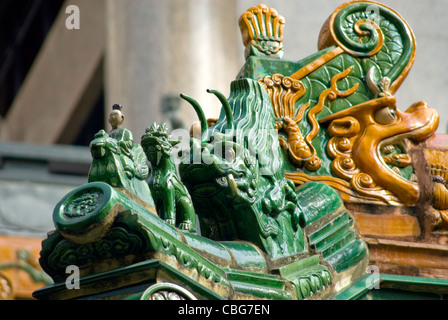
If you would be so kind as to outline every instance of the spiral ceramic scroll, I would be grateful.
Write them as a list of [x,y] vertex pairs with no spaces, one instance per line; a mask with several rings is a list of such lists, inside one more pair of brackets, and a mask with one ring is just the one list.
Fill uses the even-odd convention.
[[413,63],[415,56],[415,39],[412,31],[404,19],[392,9],[382,4],[371,2],[348,2],[337,8],[323,27],[319,39],[319,50],[335,45],[356,58],[364,59],[363,64],[369,69],[373,66],[374,80],[378,82],[385,77],[391,79],[390,93],[394,94],[408,73]]

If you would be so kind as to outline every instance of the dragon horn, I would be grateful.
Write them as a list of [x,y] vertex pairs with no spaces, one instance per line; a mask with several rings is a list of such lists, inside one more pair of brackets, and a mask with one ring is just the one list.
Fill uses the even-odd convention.
[[208,126],[206,118],[204,113],[200,105],[197,101],[190,97],[186,95],[181,93],[180,96],[182,98],[191,104],[195,110],[197,114],[201,124],[201,133],[202,139],[200,140],[206,140],[206,137],[202,137],[206,132],[208,128]]
[[234,123],[233,114],[228,101],[224,95],[220,92],[216,90],[211,89],[207,89],[207,92],[210,93],[214,94],[220,101],[221,102],[225,112],[226,117],[227,129],[232,130],[234,129]]

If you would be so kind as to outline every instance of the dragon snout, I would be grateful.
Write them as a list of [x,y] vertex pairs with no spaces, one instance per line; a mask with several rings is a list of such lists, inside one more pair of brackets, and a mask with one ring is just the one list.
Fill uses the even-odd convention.
[[99,159],[105,157],[106,154],[105,145],[104,143],[95,143],[97,144],[92,144],[90,148],[91,154],[94,159]]
[[431,108],[424,102],[420,101],[413,104],[402,114],[402,116],[408,124],[410,129],[415,131],[413,135],[410,138],[416,141],[421,141],[427,138],[434,133],[437,129],[439,122],[439,117],[438,113],[435,109]]

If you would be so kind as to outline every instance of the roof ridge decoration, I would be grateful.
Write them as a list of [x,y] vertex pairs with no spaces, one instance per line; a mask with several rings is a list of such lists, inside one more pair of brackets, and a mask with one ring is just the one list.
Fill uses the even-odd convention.
[[[371,1],[349,1],[339,6],[324,24],[319,35],[318,47],[320,52],[299,62],[284,60],[279,65],[277,74],[269,74],[267,64],[277,64],[271,60],[255,55],[249,56],[238,77],[250,77],[259,81],[266,87],[272,100],[280,142],[287,155],[286,177],[298,184],[308,181],[325,181],[337,189],[346,201],[358,203],[372,203],[390,205],[414,205],[418,202],[419,194],[416,178],[409,162],[390,162],[391,157],[409,158],[406,145],[409,140],[423,141],[434,133],[438,125],[438,113],[421,102],[417,110],[411,107],[404,113],[397,108],[394,94],[406,77],[415,59],[415,36],[405,20],[394,10],[380,3]],[[333,127],[342,123],[351,124],[362,129],[354,135],[352,128],[346,136],[340,132],[328,143],[322,136],[323,132],[334,133]],[[397,134],[385,124],[400,131],[404,139],[398,140],[393,153],[383,154],[379,150],[384,142]],[[372,113],[371,120],[350,118],[350,121],[330,122],[348,115],[362,105],[363,112]],[[379,130],[382,129],[383,141],[363,140],[368,146],[362,146],[359,138],[365,136],[364,130]],[[411,121],[417,114],[422,125],[412,129]],[[416,131],[425,131],[425,134],[416,135]],[[292,83],[301,90],[292,89]],[[408,115],[411,110],[415,112],[413,116]],[[322,148],[322,143],[327,146],[326,150]],[[321,165],[330,161],[331,165]]]
[[[176,297],[187,299],[323,299],[335,297],[344,290],[356,284],[368,286],[370,274],[365,273],[371,253],[360,232],[355,214],[346,207],[358,204],[388,208],[411,208],[422,201],[416,175],[422,173],[414,168],[413,145],[433,135],[438,123],[438,113],[423,102],[414,103],[405,113],[397,109],[394,94],[408,73],[415,57],[415,39],[406,22],[393,10],[379,3],[368,1],[350,1],[338,7],[321,30],[318,53],[299,61],[282,60],[284,18],[264,5],[249,8],[241,17],[239,23],[246,49],[246,63],[230,86],[229,98],[214,89],[207,90],[218,98],[222,105],[219,117],[210,121],[205,118],[201,105],[191,97],[181,94],[194,108],[201,123],[200,135],[190,137],[187,156],[175,167],[170,149],[179,142],[172,140],[165,125],[152,124],[141,138],[141,146],[133,142],[131,133],[120,127],[120,135],[99,131],[91,145],[93,160],[89,183],[72,191],[56,205],[53,215],[56,228],[43,242],[40,263],[56,283],[34,293],[37,298],[119,297],[148,299]],[[65,268],[73,263],[80,267],[81,290],[71,291],[64,289]],[[437,187],[438,206],[445,206],[448,202],[442,189]],[[149,160],[152,167],[151,174],[144,170],[144,160]],[[174,206],[189,208],[185,212],[175,211]]]

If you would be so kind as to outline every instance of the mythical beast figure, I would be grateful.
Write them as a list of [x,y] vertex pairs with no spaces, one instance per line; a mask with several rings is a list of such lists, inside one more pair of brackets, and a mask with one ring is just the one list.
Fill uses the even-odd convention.
[[[252,242],[264,249],[271,258],[279,258],[309,250],[304,228],[321,219],[341,205],[340,198],[334,190],[321,183],[308,184],[296,194],[295,187],[291,180],[285,179],[283,165],[274,116],[269,97],[261,84],[251,79],[241,79],[231,83],[231,94],[228,100],[216,90],[208,90],[217,96],[222,104],[222,112],[217,122],[209,129],[201,108],[193,98],[181,95],[195,107],[201,122],[202,132],[202,139],[191,138],[191,155],[180,164],[179,169],[182,180],[190,191],[201,225],[201,233],[208,237],[225,241],[240,239]],[[367,252],[362,240],[357,240],[355,230],[347,230],[346,236],[352,239],[343,244],[339,242],[339,255],[334,251],[326,257],[337,270],[342,262],[350,264],[362,258]],[[315,207],[312,203],[319,203],[319,207]]]
[[[252,80],[242,80],[232,83],[232,96],[231,101],[236,100],[232,105],[236,109],[232,110],[226,98],[216,91],[210,91],[219,97],[223,105],[222,116],[213,127],[207,129],[205,120],[199,112],[203,130],[201,140],[192,139],[191,156],[181,163],[179,169],[182,179],[191,193],[206,235],[216,239],[227,240],[241,238],[252,241],[265,248],[273,256],[302,251],[304,247],[303,231],[298,227],[299,213],[295,204],[297,200],[292,183],[284,178],[275,129],[269,99],[261,86]],[[193,99],[182,95],[194,105],[196,110],[201,109]],[[248,224],[252,226],[251,230],[247,229]],[[245,233],[249,234],[245,237],[241,237]]]
[[[415,39],[411,29],[401,16],[392,9],[378,3],[369,1],[351,1],[343,4],[336,9],[323,26],[319,38],[319,53],[299,61],[292,61],[251,54],[237,77],[248,77],[261,82],[268,92],[272,102],[281,144],[284,150],[286,176],[298,185],[308,181],[319,181],[327,183],[338,190],[345,202],[378,204],[400,206],[412,206],[418,202],[420,192],[409,151],[411,142],[423,141],[434,133],[438,124],[438,113],[423,102],[414,104],[403,113],[397,109],[394,94],[405,79],[415,59]],[[283,21],[281,28],[275,22],[267,6],[262,5],[248,9],[239,20],[244,43],[248,46],[253,45],[246,38],[252,36],[254,40],[265,37],[277,30],[279,35],[283,34],[284,20],[277,17],[277,21]],[[281,43],[283,37],[277,35],[274,40]]]
[[[298,186],[311,181],[326,183],[338,191],[346,206],[355,216],[363,236],[370,244],[372,262],[384,269],[408,274],[408,264],[397,258],[399,250],[413,259],[415,252],[408,251],[406,239],[421,250],[427,252],[427,256],[413,264],[426,269],[428,261],[435,261],[440,254],[439,249],[427,249],[435,243],[447,245],[446,236],[448,228],[448,208],[446,138],[435,133],[439,122],[438,112],[422,100],[401,111],[400,103],[394,96],[411,70],[416,54],[416,41],[412,30],[405,20],[393,9],[374,1],[350,1],[340,5],[322,26],[318,41],[318,52],[299,61],[281,59],[283,29],[285,22],[274,10],[262,5],[250,8],[241,16],[239,24],[247,54],[246,62],[236,78],[251,78],[261,83],[267,90],[272,103],[285,167],[285,176]],[[257,50],[256,43],[262,39],[279,42],[274,47],[279,48],[275,55]],[[442,264],[444,271],[448,269],[445,260],[432,265],[437,275]]]
[[192,202],[188,192],[177,175],[176,167],[171,153],[173,148],[180,141],[172,141],[168,135],[167,128],[165,124],[158,126],[155,122],[152,126],[148,127],[141,140],[142,146],[148,159],[152,165],[152,173],[148,182],[151,192],[158,214],[170,225],[177,226],[181,229],[191,231],[195,231],[196,217]]

